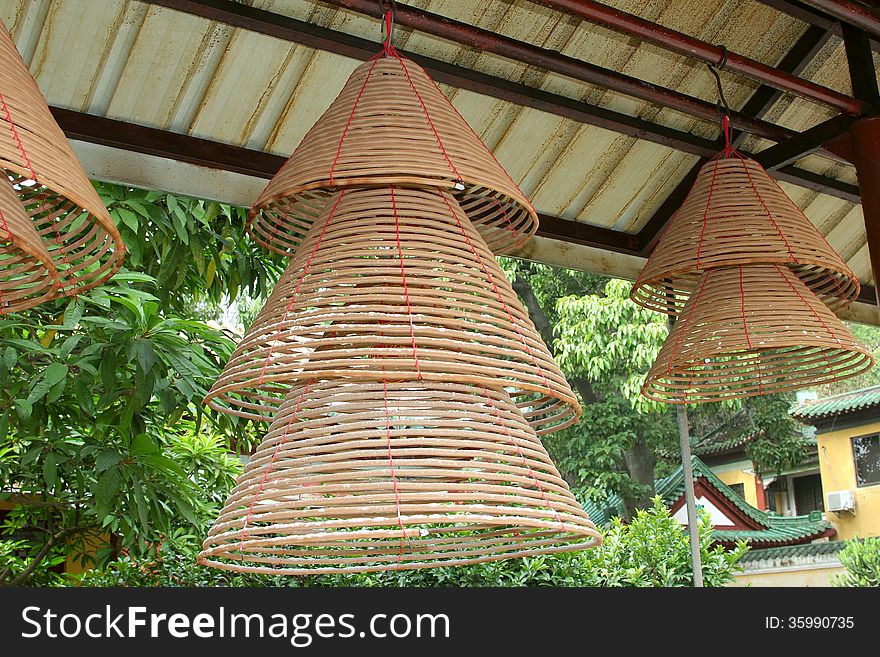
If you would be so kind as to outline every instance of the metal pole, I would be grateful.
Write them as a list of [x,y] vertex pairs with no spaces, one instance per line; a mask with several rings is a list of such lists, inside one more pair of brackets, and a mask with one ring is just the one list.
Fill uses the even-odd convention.
[[[703,577],[699,533],[699,519],[697,513],[695,499],[693,469],[689,430],[689,425],[686,404],[676,405],[676,412],[680,443],[680,449],[684,482],[684,491],[687,515],[689,539],[694,586],[698,588],[703,588]],[[671,316],[668,319],[668,326],[671,333],[675,321],[675,317]]]
[[696,509],[694,487],[694,482],[687,412],[685,405],[677,405],[676,409],[680,441],[682,464],[684,476],[689,538],[693,571],[694,587],[703,587],[703,579],[699,533],[699,520]]

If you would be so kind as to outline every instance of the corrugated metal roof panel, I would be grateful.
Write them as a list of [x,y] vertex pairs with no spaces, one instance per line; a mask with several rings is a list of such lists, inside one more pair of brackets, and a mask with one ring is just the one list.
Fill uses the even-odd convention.
[[[336,95],[357,61],[138,1],[40,0],[0,0],[0,16],[7,23],[51,104],[287,156]],[[640,229],[697,160],[694,156],[529,108],[442,85],[460,111],[542,212],[634,233]],[[423,0],[409,4],[714,102],[716,83],[703,64],[524,0]],[[806,29],[806,25],[755,0],[706,0],[684,3],[674,0],[615,0],[611,5],[775,65]],[[716,125],[616,93],[428,35],[398,28],[394,42],[409,50],[713,139],[719,133]],[[792,185],[782,185],[867,283],[871,280],[860,207]],[[252,0],[246,4],[376,41],[380,39],[379,21],[310,0]],[[832,38],[803,74],[810,79],[848,93],[850,89],[841,39]],[[793,130],[803,130],[833,115],[830,109],[783,94],[767,117]],[[853,168],[811,155],[797,164],[854,184]],[[731,106],[739,107],[759,85],[740,77],[721,73]],[[764,147],[770,143],[751,137],[747,147]],[[608,254],[612,270],[616,254]]]

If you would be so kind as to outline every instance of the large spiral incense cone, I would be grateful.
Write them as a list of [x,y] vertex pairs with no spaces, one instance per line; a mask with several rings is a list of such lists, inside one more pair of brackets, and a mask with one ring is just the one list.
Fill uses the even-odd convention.
[[200,560],[218,568],[256,573],[310,574],[422,568],[470,564],[506,558],[584,549],[602,542],[599,534],[560,476],[537,436],[504,390],[476,385],[430,381],[344,382],[329,380],[293,386],[266,436],[248,464],[204,542]]

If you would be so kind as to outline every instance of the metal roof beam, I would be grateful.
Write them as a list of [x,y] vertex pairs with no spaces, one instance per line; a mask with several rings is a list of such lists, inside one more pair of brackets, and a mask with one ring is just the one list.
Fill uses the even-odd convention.
[[[406,51],[406,55],[424,67],[435,80],[452,86],[543,111],[579,122],[607,129],[702,157],[712,157],[719,148],[713,141],[617,112],[430,58]],[[362,60],[373,56],[378,50],[378,43],[227,0],[143,0],[148,2],[292,42]],[[858,203],[858,195],[855,186],[788,166],[775,174],[779,179]],[[787,130],[787,136],[798,134]]]
[[[833,36],[832,30],[811,25],[810,24],[795,44],[778,63],[777,68],[799,75]],[[758,117],[762,116],[783,96],[783,92],[769,86],[764,85],[754,92],[743,106],[741,111],[746,114]],[[747,137],[747,133],[741,132],[735,132],[732,136],[733,147],[738,148]]]
[[838,115],[802,132],[798,135],[768,148],[758,153],[754,157],[767,171],[781,168],[821,149],[828,142],[847,133],[849,129],[856,120],[852,117],[842,115]]
[[[639,240],[644,253],[651,253],[663,229],[685,198],[695,180],[699,170],[708,159],[703,157],[695,164],[644,225],[639,233]],[[804,70],[812,58],[827,42],[831,35],[831,31],[822,27],[810,26],[780,61],[778,67],[782,70],[798,73]],[[751,115],[758,116],[769,110],[782,93],[772,87],[762,86],[752,94],[743,107],[743,111]],[[746,134],[741,132],[733,136],[733,144],[736,148],[744,141]],[[720,150],[721,146],[717,145],[715,150]]]
[[[583,82],[618,92],[649,103],[665,107],[712,122],[717,121],[717,108],[714,104],[695,97],[565,55],[558,52],[514,39],[442,16],[404,5],[398,3],[395,10],[395,24],[413,29],[548,71]],[[794,134],[789,129],[736,112],[731,112],[731,124],[736,128],[775,141],[781,141]],[[326,3],[374,17],[381,16],[382,8],[372,0],[321,0]],[[158,4],[215,4],[222,0],[161,0]]]
[[[204,167],[208,170],[224,171],[264,180],[270,179],[285,161],[284,157],[268,153],[102,117],[90,115],[62,108],[52,107],[53,116],[70,139],[117,149],[121,152],[141,153],[158,158],[165,158]],[[542,243],[550,250],[554,249],[552,240],[619,253],[628,256],[644,256],[636,235],[607,228],[541,214],[538,235],[551,241]],[[539,244],[536,251],[526,253],[523,257],[544,260],[547,254]],[[863,286],[860,299],[873,303],[874,289]],[[605,264],[603,271],[612,275]]]
[[[840,22],[831,16],[815,9],[802,2],[795,0],[758,0],[759,2],[811,25],[829,30],[833,35],[842,36],[842,31]],[[880,39],[870,37],[870,48],[875,51],[880,51]]]
[[802,78],[783,68],[777,68],[656,23],[591,0],[533,0],[531,1],[659,46],[669,51],[707,63],[782,91],[831,107],[839,112],[855,116],[863,114],[869,107],[857,99]]
[[880,37],[880,17],[873,9],[849,0],[802,0],[803,3],[829,15],[845,23],[861,30],[875,38]]
[[[68,138],[179,161],[266,179],[271,179],[287,159],[273,154],[148,127],[60,108],[52,107],[51,111]],[[640,254],[636,235],[599,226],[568,220],[541,213],[538,235],[575,244],[596,247],[611,251],[633,255]]]

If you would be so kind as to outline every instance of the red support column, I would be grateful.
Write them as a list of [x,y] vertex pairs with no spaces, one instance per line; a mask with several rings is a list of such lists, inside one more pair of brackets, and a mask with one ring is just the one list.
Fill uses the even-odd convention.
[[880,280],[880,117],[873,117],[857,121],[851,126],[850,130],[853,159],[857,174],[861,194],[867,240],[875,288]]
[[757,472],[755,475],[756,498],[757,504],[757,508],[763,511],[766,511],[768,507],[767,503],[766,494],[762,478]]

